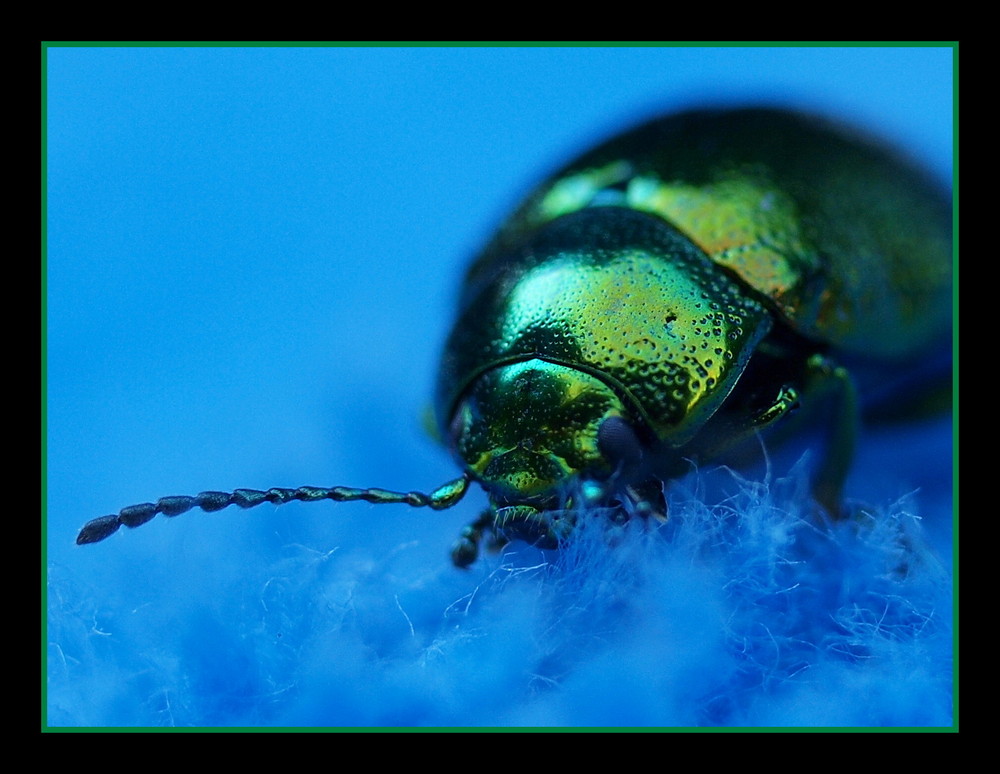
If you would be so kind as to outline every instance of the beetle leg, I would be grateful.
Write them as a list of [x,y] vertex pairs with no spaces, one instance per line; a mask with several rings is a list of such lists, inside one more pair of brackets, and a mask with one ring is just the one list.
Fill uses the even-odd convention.
[[[698,460],[711,460],[726,459],[728,464],[740,467],[756,460],[758,445],[749,448],[745,443],[755,437],[758,432],[766,429],[799,406],[801,392],[790,383],[782,383],[773,399],[755,401],[745,409],[749,415],[749,422],[743,408],[734,412],[719,412],[706,426],[701,438],[692,445],[686,455]],[[799,384],[801,377],[793,381]]]
[[452,546],[451,554],[452,562],[456,567],[465,568],[472,564],[477,559],[479,551],[479,544],[483,537],[484,532],[492,530],[494,516],[492,508],[488,508],[474,521],[463,528],[458,538]]
[[789,385],[783,385],[780,389],[774,403],[765,409],[752,419],[753,428],[764,428],[799,405],[799,393],[795,388]]
[[625,491],[633,506],[632,512],[636,515],[646,518],[653,518],[659,521],[666,521],[668,512],[663,490],[663,483],[657,479],[650,479],[642,483],[628,486]]
[[833,517],[840,517],[842,510],[842,492],[851,464],[856,443],[859,419],[859,407],[856,389],[847,369],[837,365],[824,355],[815,355],[809,358],[807,365],[807,376],[809,392],[815,393],[817,400],[828,401],[829,409],[827,424],[828,428],[827,446],[823,459],[812,483],[813,498]]

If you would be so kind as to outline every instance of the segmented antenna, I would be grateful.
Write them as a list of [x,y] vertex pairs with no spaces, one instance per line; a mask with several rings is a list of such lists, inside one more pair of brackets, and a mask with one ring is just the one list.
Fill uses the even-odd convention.
[[274,488],[264,491],[248,489],[238,489],[230,493],[209,491],[193,496],[170,496],[161,498],[155,503],[142,503],[123,508],[117,515],[113,514],[90,520],[81,530],[76,539],[78,546],[103,541],[123,525],[133,528],[148,522],[159,513],[172,518],[197,507],[207,512],[219,511],[231,504],[246,509],[268,502],[279,505],[295,500],[310,502],[327,499],[340,502],[362,500],[375,504],[405,504],[415,507],[429,507],[435,510],[447,509],[458,503],[467,491],[470,478],[467,474],[437,488],[429,494],[414,492],[400,493],[377,488],[361,489],[345,487],[322,488],[306,486],[295,489]]

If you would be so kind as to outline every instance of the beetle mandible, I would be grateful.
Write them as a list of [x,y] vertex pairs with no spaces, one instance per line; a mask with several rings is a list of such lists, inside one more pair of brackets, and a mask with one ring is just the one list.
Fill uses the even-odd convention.
[[488,509],[462,532],[451,553],[457,567],[472,564],[485,537],[494,547],[516,538],[552,548],[569,534],[582,508],[598,507],[616,518],[666,516],[663,483],[684,473],[691,462],[723,458],[761,430],[780,424],[798,406],[825,420],[829,433],[828,451],[811,484],[815,501],[832,516],[838,513],[861,405],[877,384],[906,383],[929,369],[930,354],[948,349],[951,313],[951,203],[946,191],[887,146],[817,117],[774,108],[697,109],[654,120],[591,149],[536,189],[501,228],[471,265],[463,285],[457,318],[445,347],[435,394],[436,425],[464,472],[429,494],[343,487],[249,489],[160,498],[86,523],[76,541],[81,544],[103,540],[119,528],[190,510],[326,499],[450,508],[478,481],[489,497]]

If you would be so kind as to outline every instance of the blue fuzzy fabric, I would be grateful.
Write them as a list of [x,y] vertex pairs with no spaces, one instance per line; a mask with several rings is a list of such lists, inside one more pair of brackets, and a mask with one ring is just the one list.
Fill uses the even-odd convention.
[[[372,548],[354,542],[256,545],[272,564],[223,579],[206,564],[195,578],[136,573],[130,582],[114,590],[81,587],[66,567],[52,570],[50,723],[168,726],[459,726],[626,727],[809,726],[944,727],[952,725],[952,632],[947,510],[934,513],[933,531],[923,529],[920,492],[873,507],[855,502],[856,517],[831,524],[816,521],[806,497],[808,457],[783,476],[751,481],[723,468],[695,473],[669,489],[671,517],[663,526],[633,522],[614,528],[597,513],[585,518],[563,550],[544,552],[518,543],[463,572],[446,566],[441,545],[384,532]],[[922,442],[948,445],[944,427],[936,426]]]

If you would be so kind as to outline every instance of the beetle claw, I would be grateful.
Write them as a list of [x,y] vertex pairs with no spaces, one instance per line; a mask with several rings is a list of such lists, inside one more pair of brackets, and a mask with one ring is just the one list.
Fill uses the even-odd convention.
[[643,483],[626,487],[626,493],[630,502],[630,514],[647,519],[654,519],[659,522],[666,522],[668,510],[664,496],[662,482],[656,479],[652,479]]
[[[451,549],[451,558],[454,565],[459,568],[465,569],[477,560],[479,553],[479,545],[483,538],[484,533],[488,530],[492,532],[493,516],[492,509],[488,509],[473,522],[464,527]],[[495,536],[488,544],[489,550],[499,550],[494,548]]]
[[451,556],[452,562],[456,567],[464,569],[468,567],[475,562],[478,557],[478,546],[475,540],[467,536],[463,535],[453,544],[451,551]]

